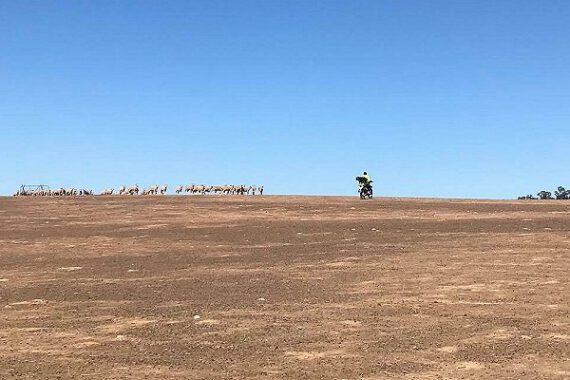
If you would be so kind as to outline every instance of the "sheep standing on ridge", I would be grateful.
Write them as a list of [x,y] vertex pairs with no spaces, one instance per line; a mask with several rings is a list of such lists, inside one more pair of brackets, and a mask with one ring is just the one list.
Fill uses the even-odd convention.
[[139,193],[139,188],[138,184],[133,184],[135,185],[129,186],[130,187],[126,188],[125,193],[131,195],[138,195]]
[[143,191],[143,195],[156,195],[158,191],[159,187],[158,185],[150,185],[148,188]]

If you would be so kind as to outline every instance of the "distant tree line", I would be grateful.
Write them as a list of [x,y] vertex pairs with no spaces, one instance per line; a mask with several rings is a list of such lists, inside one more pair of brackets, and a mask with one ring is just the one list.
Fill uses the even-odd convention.
[[552,193],[548,191],[543,190],[537,193],[536,198],[534,195],[530,194],[518,197],[519,200],[528,199],[534,199],[549,200],[553,199],[566,200],[570,200],[570,189],[567,190],[560,185],[554,193],[554,198]]

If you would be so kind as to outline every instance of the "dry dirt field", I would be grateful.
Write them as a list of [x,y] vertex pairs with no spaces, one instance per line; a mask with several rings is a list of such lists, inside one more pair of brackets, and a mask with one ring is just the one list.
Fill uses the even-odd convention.
[[0,198],[0,379],[454,379],[570,379],[570,202],[438,200],[385,198],[366,201],[345,197],[112,197],[56,199]]

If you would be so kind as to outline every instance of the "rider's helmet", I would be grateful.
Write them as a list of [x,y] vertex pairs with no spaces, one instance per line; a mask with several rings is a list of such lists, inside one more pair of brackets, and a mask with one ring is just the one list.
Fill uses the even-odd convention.
[[367,175],[367,172],[365,171],[364,170],[363,175]]

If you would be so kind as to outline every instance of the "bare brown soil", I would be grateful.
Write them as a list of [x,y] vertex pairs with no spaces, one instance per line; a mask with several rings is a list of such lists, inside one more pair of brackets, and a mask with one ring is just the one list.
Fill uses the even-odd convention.
[[223,378],[354,379],[570,379],[570,203],[530,201],[481,201],[413,199],[376,199],[372,201],[336,197],[110,197],[58,199],[0,198],[0,379],[219,379]]

